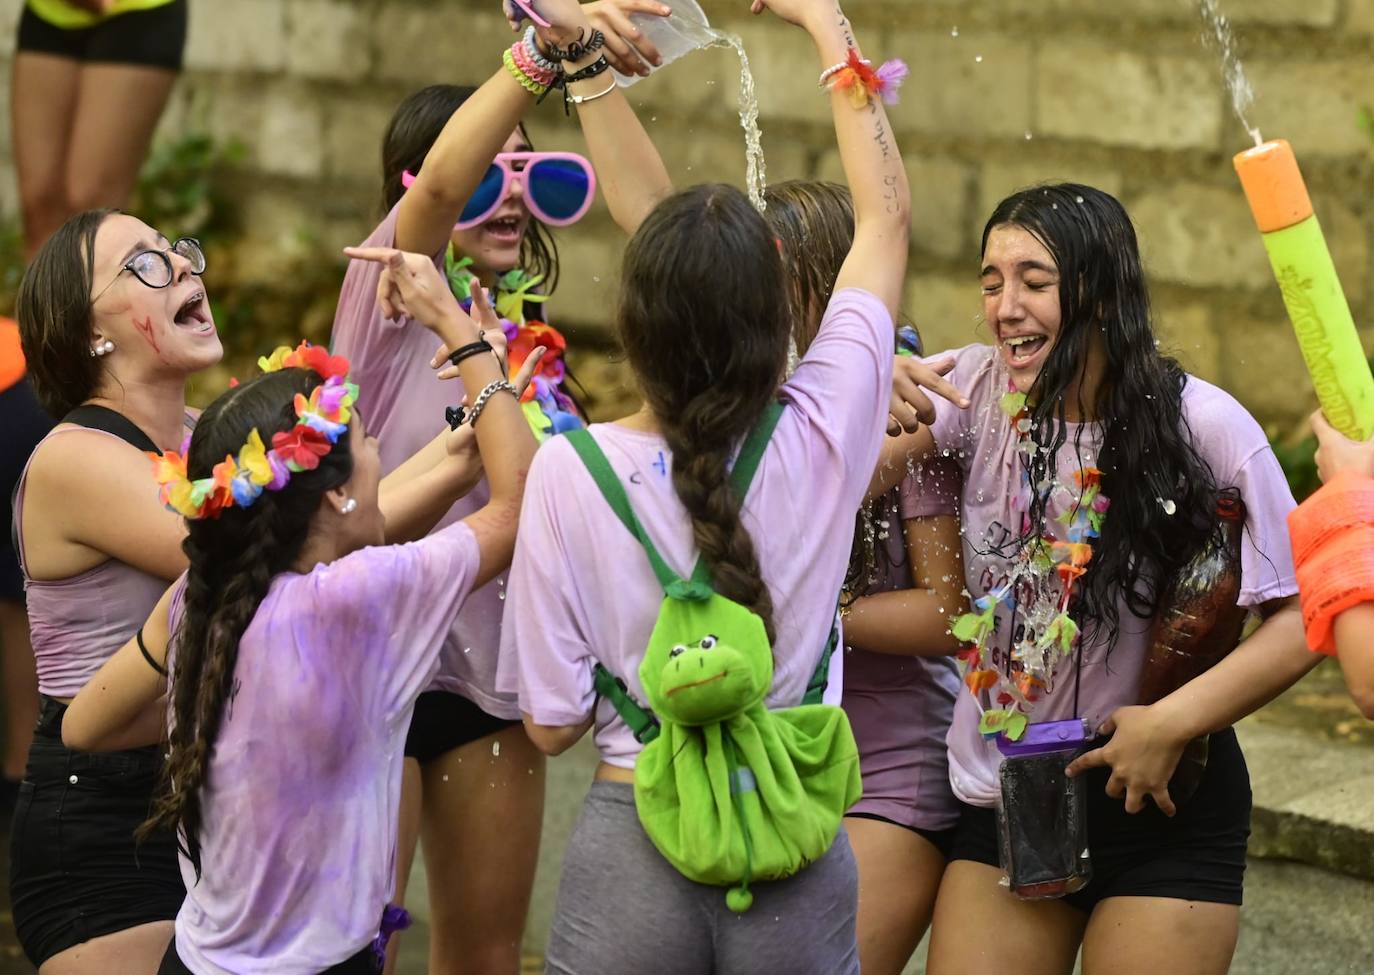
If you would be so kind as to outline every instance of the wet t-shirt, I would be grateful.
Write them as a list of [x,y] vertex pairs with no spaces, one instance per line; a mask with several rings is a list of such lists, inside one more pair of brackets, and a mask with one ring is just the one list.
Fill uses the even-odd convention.
[[[1016,431],[998,403],[1009,387],[1006,370],[994,347],[973,345],[953,352],[957,365],[947,378],[973,401],[964,411],[942,403],[932,430],[938,448],[957,457],[965,475],[960,506],[967,587],[973,601],[1008,582],[1029,497]],[[1211,469],[1218,488],[1236,487],[1248,510],[1242,549],[1242,583],[1239,604],[1248,608],[1298,593],[1285,518],[1296,505],[1280,466],[1261,428],[1241,405],[1225,391],[1190,375],[1183,390],[1182,407],[1195,450]],[[1081,717],[1095,730],[1118,708],[1138,703],[1138,685],[1153,622],[1133,615],[1123,599],[1118,599],[1119,627],[1116,643],[1108,655],[1106,633],[1081,644],[1081,654],[1063,662],[1029,716],[1033,723]],[[977,733],[981,708],[967,688],[960,693],[949,738],[950,777],[954,792],[967,803],[991,807],[997,794],[1000,757],[995,745]],[[1066,443],[1059,451],[1046,520],[1048,533],[1063,538],[1064,528],[1055,519],[1075,503],[1078,493],[1074,473],[1097,465],[1102,432],[1096,424],[1068,424]],[[1014,623],[1006,600],[1002,602],[990,643],[996,662],[1001,665]],[[1075,659],[1081,659],[1081,674],[1076,674]]]

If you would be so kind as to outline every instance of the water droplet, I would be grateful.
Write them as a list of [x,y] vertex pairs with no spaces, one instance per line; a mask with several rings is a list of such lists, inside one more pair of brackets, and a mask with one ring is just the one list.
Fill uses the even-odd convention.
[[1033,133],[1028,129],[1024,134],[1024,139],[1027,141],[1031,141],[1033,138]]
[[1176,503],[1171,499],[1157,499],[1161,504],[1166,515],[1172,516],[1176,511]]
[[500,741],[494,741],[492,747],[492,753],[494,757],[499,757],[500,753]]
[[1076,199],[1076,203],[1080,204],[1084,203],[1084,198],[1081,196],[1077,196]]
[[983,55],[975,55],[975,62],[981,64],[983,61]]

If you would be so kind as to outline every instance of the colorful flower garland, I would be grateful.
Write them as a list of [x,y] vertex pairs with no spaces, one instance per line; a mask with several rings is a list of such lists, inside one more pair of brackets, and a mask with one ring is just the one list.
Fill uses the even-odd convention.
[[[1073,473],[1079,494],[1067,510],[1054,520],[1065,527],[1064,541],[1043,533],[1020,552],[1008,582],[974,601],[974,611],[953,620],[951,633],[968,646],[957,655],[963,664],[964,682],[975,696],[995,692],[996,709],[984,709],[979,729],[986,738],[1001,734],[1013,742],[1024,736],[1033,704],[1047,688],[1058,665],[1078,647],[1080,632],[1069,611],[1076,581],[1084,575],[1093,553],[1091,539],[1100,536],[1110,502],[1101,492],[1101,470],[1089,467]],[[989,643],[995,629],[997,609],[1009,602],[1013,618],[1018,610],[1014,596],[1018,586],[1027,583],[1036,597],[1023,615],[1025,636],[1012,648],[1011,657],[1021,668],[1007,675],[994,664]],[[1030,454],[1041,449],[1030,437],[1031,421],[1025,395],[1012,389],[1000,401],[1001,410],[1009,417],[1018,436],[1020,452]],[[1029,531],[1028,516],[1023,511],[1023,531]],[[1024,486],[1029,490],[1029,471],[1023,471]]]
[[[533,276],[518,267],[499,276],[496,283],[494,307],[499,317],[507,340],[508,364],[512,378],[534,350],[541,347],[547,350],[521,400],[525,414],[535,435],[541,440],[583,426],[576,405],[563,388],[566,375],[565,361],[566,339],[555,328],[540,320],[525,320],[525,305],[544,303],[550,297],[533,291],[543,280],[543,276]],[[446,274],[451,290],[467,310],[471,308],[471,290],[477,279],[469,267],[474,263],[470,257],[459,258],[451,243],[446,258]]]
[[162,503],[189,520],[216,518],[226,507],[250,507],[265,490],[279,491],[285,487],[292,474],[314,469],[346,431],[359,388],[347,380],[349,361],[341,356],[330,356],[326,349],[303,342],[294,350],[284,346],[258,361],[264,374],[288,368],[309,368],[326,380],[306,397],[297,393],[292,402],[299,422],[289,431],[274,433],[271,450],[266,449],[258,429],[252,428],[242,449],[214,466],[210,477],[190,480],[186,469],[189,434],[179,450],[152,455]]

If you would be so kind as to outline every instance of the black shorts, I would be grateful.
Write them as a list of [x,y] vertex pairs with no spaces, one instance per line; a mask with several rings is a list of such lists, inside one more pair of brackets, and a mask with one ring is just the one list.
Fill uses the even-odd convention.
[[[320,975],[373,975],[382,971],[370,946],[348,959],[332,966],[320,973]],[[175,939],[169,944],[156,975],[196,975],[182,960],[176,951]]]
[[27,378],[21,378],[17,383],[0,392],[0,417],[5,418],[0,438],[0,505],[6,513],[3,524],[3,536],[0,540],[0,600],[23,603],[24,599],[23,581],[11,530],[13,515],[13,494],[32,451],[53,426],[54,422],[40,406]]
[[521,723],[493,716],[460,695],[443,691],[423,692],[417,700],[404,747],[404,755],[425,764],[452,750]]
[[45,696],[13,820],[10,854],[10,884],[14,927],[27,957],[37,967],[56,954],[91,939],[152,922],[174,920],[185,896],[174,838],[170,832],[136,843],[133,833],[147,818],[162,766],[161,748],[153,747],[103,754],[76,753],[61,743],[61,720],[67,706]]
[[900,823],[876,813],[858,812],[849,811],[845,814],[846,818],[866,819],[889,824],[913,832],[932,844],[947,861],[950,856],[957,827],[951,827],[941,830],[934,830]]
[[[1207,768],[1195,795],[1169,819],[1147,799],[1145,808],[1135,816],[1125,812],[1124,800],[1110,798],[1104,791],[1111,769],[1101,767],[1085,773],[1087,824],[1093,876],[1087,886],[1061,900],[1089,914],[1101,899],[1118,896],[1157,897],[1241,905],[1252,804],[1248,771],[1233,728],[1212,735]],[[951,858],[999,866],[999,851],[995,812],[991,809],[965,805],[956,832]]]
[[57,27],[40,17],[25,4],[18,27],[17,50],[63,57],[85,63],[109,63],[161,68],[177,71],[181,69],[187,31],[188,0],[172,0],[163,6],[119,14],[87,28],[65,29]]

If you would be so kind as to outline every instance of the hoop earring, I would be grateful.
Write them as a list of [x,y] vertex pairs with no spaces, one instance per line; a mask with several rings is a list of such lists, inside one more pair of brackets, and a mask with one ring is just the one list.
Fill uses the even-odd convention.
[[90,354],[93,357],[102,357],[114,351],[115,346],[112,340],[107,339],[91,347]]
[[341,507],[340,512],[341,514],[346,515],[350,514],[356,510],[358,506],[358,502],[353,498],[348,498]]

